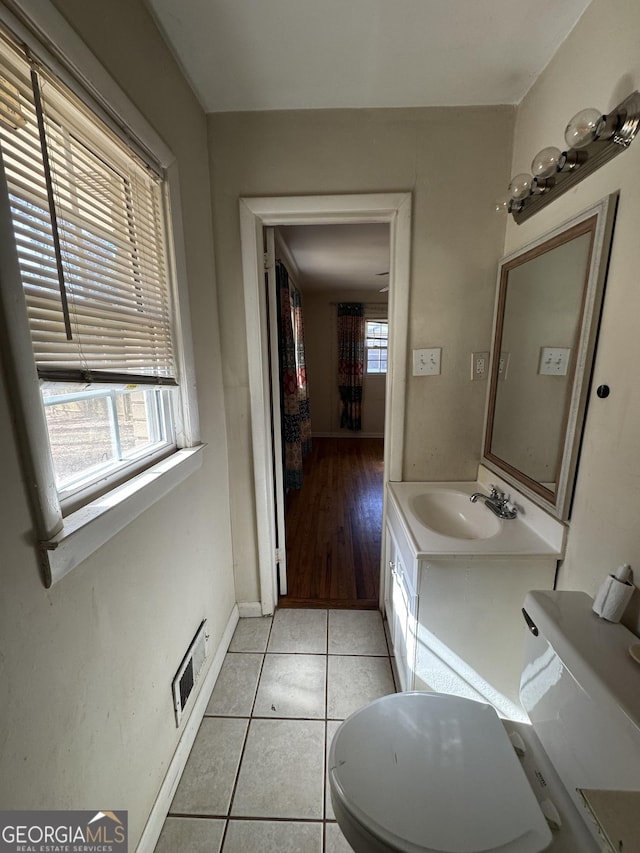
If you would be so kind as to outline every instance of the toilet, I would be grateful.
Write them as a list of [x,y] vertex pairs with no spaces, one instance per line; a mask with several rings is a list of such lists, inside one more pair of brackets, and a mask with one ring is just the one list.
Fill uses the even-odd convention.
[[[581,592],[536,590],[526,595],[523,612],[527,627],[519,696],[532,725],[500,719],[491,705],[452,695],[410,691],[382,697],[357,711],[341,724],[332,742],[329,759],[329,781],[334,814],[346,838],[356,853],[533,853],[547,849],[557,853],[594,853],[608,849],[638,850],[640,803],[640,666],[627,652],[639,640],[622,625],[606,622],[591,612],[592,598]],[[606,830],[616,836],[615,847],[607,847],[592,812],[602,819],[602,801],[613,791],[638,792],[614,796],[620,814]],[[623,797],[631,797],[631,818],[619,805]]]

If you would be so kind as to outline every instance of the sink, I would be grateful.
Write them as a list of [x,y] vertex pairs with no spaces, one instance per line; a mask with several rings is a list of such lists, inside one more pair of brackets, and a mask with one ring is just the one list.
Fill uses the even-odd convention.
[[408,500],[409,509],[420,523],[434,532],[444,536],[467,540],[491,538],[501,530],[502,524],[482,502],[470,503],[469,494],[455,490],[441,490],[434,492],[427,492],[414,495]]
[[391,528],[398,527],[408,538],[406,561],[428,559],[443,556],[474,556],[484,558],[490,556],[552,556],[556,558],[564,552],[565,526],[545,513],[521,495],[516,496],[521,509],[517,518],[504,521],[496,517],[480,498],[476,503],[470,503],[470,496],[476,492],[488,493],[488,480],[494,476],[482,468],[483,478],[473,481],[423,482],[418,481],[388,482],[387,520]]

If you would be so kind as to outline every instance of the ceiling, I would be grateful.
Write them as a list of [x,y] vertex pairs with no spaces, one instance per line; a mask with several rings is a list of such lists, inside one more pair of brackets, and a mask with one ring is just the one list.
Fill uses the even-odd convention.
[[256,110],[518,104],[592,0],[185,0],[146,0],[206,112]]
[[343,224],[339,225],[315,225],[281,226],[277,229],[294,259],[300,273],[300,285],[304,292],[321,289],[366,290],[377,293],[389,284],[389,224]]
[[[592,0],[145,0],[206,112],[302,109],[450,106],[518,104]],[[280,228],[300,270],[304,290],[328,287],[379,290],[388,282],[389,257],[389,225],[342,225],[338,226],[291,226]]]

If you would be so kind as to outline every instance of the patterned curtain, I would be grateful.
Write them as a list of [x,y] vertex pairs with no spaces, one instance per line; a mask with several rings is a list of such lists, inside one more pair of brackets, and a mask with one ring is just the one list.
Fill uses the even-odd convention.
[[290,280],[286,268],[278,261],[276,268],[279,316],[278,321],[278,338],[281,385],[281,407],[283,438],[283,468],[285,489],[301,489],[303,481],[303,459],[311,451],[311,432],[310,411],[304,347],[304,333],[301,298],[300,293]]
[[301,293],[295,286],[291,285],[292,291],[292,317],[297,375],[297,383],[299,406],[301,451],[303,460],[310,453],[312,445],[310,407],[306,367],[304,329]]
[[339,303],[337,311],[338,341],[338,385],[342,407],[340,425],[354,431],[361,431],[361,411],[365,345],[365,319],[364,305],[360,303]]

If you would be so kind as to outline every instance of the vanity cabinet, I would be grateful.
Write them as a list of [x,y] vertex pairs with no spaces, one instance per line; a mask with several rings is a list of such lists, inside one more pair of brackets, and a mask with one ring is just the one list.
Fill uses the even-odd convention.
[[[435,537],[430,551],[425,540],[418,545],[401,503],[395,500],[390,489],[385,528],[386,550],[384,604],[399,690],[432,690],[460,695],[490,703],[506,716],[517,716],[520,709],[518,696],[525,628],[521,613],[522,604],[529,589],[552,589],[559,554],[543,540],[536,542],[528,531],[523,531],[522,540],[526,553],[489,553],[486,540],[483,551],[480,541],[476,542],[477,553],[470,553],[471,542],[460,545],[453,539],[443,544],[444,537]],[[509,535],[513,536],[519,522],[512,521]],[[396,491],[406,484],[393,484]]]
[[489,702],[507,715],[512,713],[511,705],[519,706],[519,687],[526,629],[521,610],[527,592],[533,589],[552,589],[557,561],[544,557],[437,556],[420,560],[415,649],[412,671],[411,689],[445,692]]
[[385,610],[387,618],[389,637],[392,647],[399,690],[405,691],[413,689],[413,672],[415,664],[415,631],[417,612],[417,597],[411,574],[408,571],[391,527],[387,524],[386,537]]

